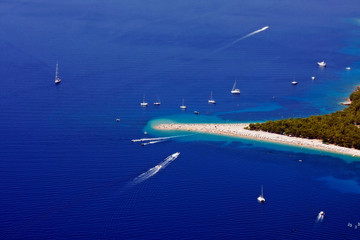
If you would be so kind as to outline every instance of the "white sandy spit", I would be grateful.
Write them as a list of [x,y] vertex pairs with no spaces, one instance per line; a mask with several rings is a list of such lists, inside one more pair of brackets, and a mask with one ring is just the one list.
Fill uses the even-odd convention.
[[308,148],[332,152],[354,156],[360,157],[360,150],[355,149],[351,148],[342,147],[331,144],[324,144],[321,140],[300,138],[283,135],[261,131],[255,131],[244,129],[250,124],[246,123],[237,123],[233,124],[160,124],[154,127],[155,129],[162,130],[176,130],[196,132],[211,134],[223,135],[236,137],[243,138],[253,139],[270,142],[274,142],[278,143],[291,145]]

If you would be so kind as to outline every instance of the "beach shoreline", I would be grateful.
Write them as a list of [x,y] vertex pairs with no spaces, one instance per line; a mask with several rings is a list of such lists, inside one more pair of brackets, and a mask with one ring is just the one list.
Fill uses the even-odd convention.
[[171,130],[182,131],[186,131],[202,133],[235,137],[255,140],[289,145],[324,151],[348,155],[355,157],[360,157],[360,150],[352,148],[348,148],[335,145],[331,144],[324,144],[321,140],[317,139],[308,139],[272,133],[261,131],[257,131],[244,129],[249,126],[249,123],[219,123],[215,124],[213,123],[209,124],[173,123],[169,123],[167,124],[161,124],[154,126],[155,129],[167,131]]

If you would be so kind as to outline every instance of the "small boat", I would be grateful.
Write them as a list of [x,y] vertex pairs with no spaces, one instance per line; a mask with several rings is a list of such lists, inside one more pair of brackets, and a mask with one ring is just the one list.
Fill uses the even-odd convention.
[[351,67],[346,67],[346,70],[351,70]]
[[319,214],[319,216],[324,216],[326,214],[322,211],[320,211]]
[[321,67],[326,67],[326,63],[323,61],[321,62],[317,62],[318,66]]
[[163,166],[159,164],[159,165],[156,166],[157,169],[159,169]]
[[291,84],[293,85],[297,85],[299,83],[295,81],[292,81]]
[[58,61],[56,64],[55,80],[55,84],[59,84],[61,81],[61,80],[58,75]]
[[139,104],[143,107],[147,107],[148,105],[147,101],[146,103],[145,100],[145,94],[143,97],[143,102],[142,102]]
[[118,118],[117,117],[116,122],[120,122],[120,119]]
[[212,96],[212,92],[211,90],[210,99],[209,98],[208,103],[212,104],[216,104],[216,102],[213,98]]
[[180,110],[181,109],[185,110],[187,108],[184,104],[184,99],[182,99],[182,105],[180,106]]
[[199,114],[199,112],[198,111],[194,111],[194,114]]
[[263,196],[263,185],[261,185],[261,194],[257,199],[259,203],[264,203],[265,202],[265,198]]
[[315,76],[312,76],[311,79],[314,80],[315,80]]
[[236,89],[236,79],[233,86],[233,87],[231,91],[232,94],[240,94],[240,89]]
[[154,105],[157,106],[161,105],[161,102],[159,97],[158,97],[156,102],[154,102]]

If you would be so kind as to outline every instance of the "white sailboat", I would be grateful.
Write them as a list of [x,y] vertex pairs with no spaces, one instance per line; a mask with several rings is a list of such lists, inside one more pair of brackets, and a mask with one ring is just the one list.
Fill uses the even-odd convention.
[[156,102],[154,102],[154,105],[157,106],[161,105],[161,102],[159,97],[158,97]]
[[263,185],[261,185],[261,195],[257,198],[258,202],[263,203],[265,202],[265,198],[263,196]]
[[61,80],[58,75],[58,61],[56,64],[55,80],[55,84],[57,84],[61,82]]
[[139,104],[143,107],[147,107],[148,105],[147,101],[146,103],[145,100],[145,94],[143,97],[143,101]]
[[231,91],[232,94],[240,94],[240,89],[236,89],[236,79],[233,86],[233,87]]
[[180,110],[181,109],[185,110],[187,108],[184,104],[184,99],[182,99],[182,105],[180,106]]
[[212,104],[216,104],[216,101],[213,99],[212,94],[212,90],[210,96],[210,97],[208,101],[208,103]]

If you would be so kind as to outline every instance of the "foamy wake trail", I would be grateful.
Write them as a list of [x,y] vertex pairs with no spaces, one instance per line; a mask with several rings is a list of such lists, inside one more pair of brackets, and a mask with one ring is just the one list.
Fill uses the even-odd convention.
[[153,144],[160,143],[165,141],[167,140],[159,140],[157,141],[152,141],[145,143],[141,144],[143,145],[146,146],[144,145]]
[[324,220],[324,216],[319,214],[317,217],[315,222],[318,223],[320,223]]
[[159,163],[159,164],[154,167],[149,169],[149,170],[144,173],[141,174],[135,178],[134,179],[129,185],[132,186],[140,183],[148,179],[153,176],[161,170],[164,169],[173,161],[178,157],[180,153],[178,152],[171,155],[164,159],[164,161]]
[[194,134],[189,134],[191,135],[181,135],[166,137],[150,138],[134,139],[130,141],[135,142],[153,141],[158,141],[170,139],[175,138],[184,137],[189,136]]
[[230,43],[218,49],[211,53],[212,54],[219,52],[230,47],[234,45],[240,41],[249,37],[256,34],[261,32],[264,31],[270,27],[267,26],[265,27],[264,27],[260,29],[250,33],[238,39],[237,39]]
[[138,184],[142,182],[155,175],[161,168],[157,166],[154,167],[149,169],[147,172],[143,173],[134,179],[132,183],[134,185]]

